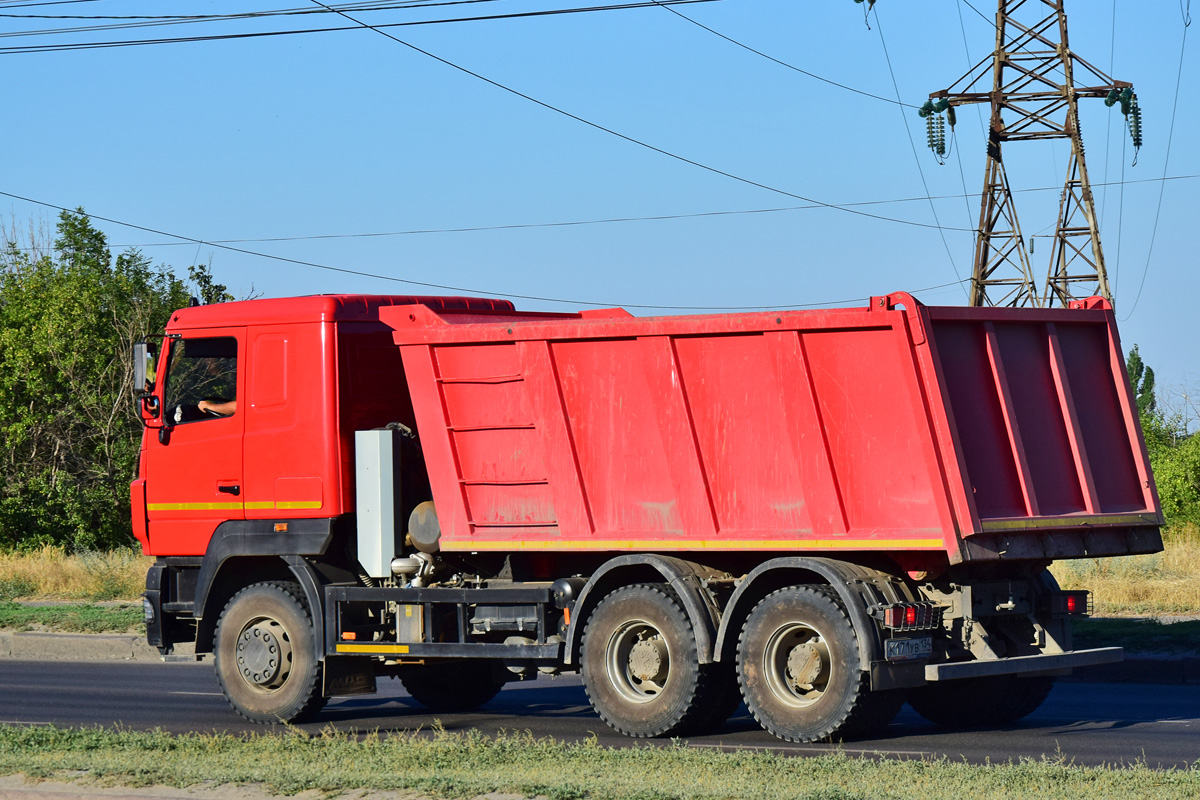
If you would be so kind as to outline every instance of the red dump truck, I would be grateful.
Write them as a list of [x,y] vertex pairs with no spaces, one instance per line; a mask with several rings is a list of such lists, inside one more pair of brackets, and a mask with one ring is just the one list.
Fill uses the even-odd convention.
[[1158,552],[1162,519],[1110,306],[1096,298],[1054,310],[930,307],[895,293],[855,309],[637,318],[620,309],[535,314],[489,299],[342,295],[247,301],[182,309],[171,316],[162,344],[140,343],[134,353],[145,435],[131,492],[134,534],[153,557],[144,600],[148,639],[167,659],[211,657],[232,708],[254,722],[295,721],[315,715],[330,696],[374,691],[378,677],[397,677],[415,700],[436,711],[468,710],[487,702],[508,681],[578,670],[595,711],[615,730],[634,737],[685,736],[718,727],[743,700],[763,727],[785,740],[808,741],[857,737],[888,723],[905,701],[939,725],[1000,725],[1030,713],[1069,669],[1121,659],[1120,648],[1073,650],[1069,620],[1088,613],[1088,592],[1061,591],[1046,568],[1053,560]]

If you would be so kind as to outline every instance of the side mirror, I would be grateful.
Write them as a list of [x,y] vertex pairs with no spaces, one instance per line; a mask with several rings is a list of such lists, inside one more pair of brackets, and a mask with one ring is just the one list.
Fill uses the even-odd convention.
[[138,342],[133,345],[133,361],[134,387],[140,406],[140,411],[143,421],[159,417],[159,398],[153,394],[155,383],[154,379],[155,375],[154,369],[155,351],[153,345],[147,342]]
[[155,355],[152,345],[147,342],[138,342],[133,345],[133,357],[134,387],[137,394],[142,395],[152,392],[154,388],[154,378],[153,363]]

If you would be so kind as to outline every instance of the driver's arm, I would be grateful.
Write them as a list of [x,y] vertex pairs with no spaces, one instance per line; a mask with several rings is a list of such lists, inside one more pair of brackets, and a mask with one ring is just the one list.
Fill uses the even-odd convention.
[[221,416],[231,416],[236,412],[237,406],[237,399],[221,402],[215,402],[207,400],[200,400],[197,404],[198,409],[202,412],[214,414]]

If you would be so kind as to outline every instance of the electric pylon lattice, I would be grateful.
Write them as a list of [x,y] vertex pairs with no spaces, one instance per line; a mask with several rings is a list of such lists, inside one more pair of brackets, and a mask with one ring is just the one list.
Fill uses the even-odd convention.
[[[989,103],[991,111],[981,209],[976,237],[970,304],[974,306],[1066,306],[1071,299],[1100,295],[1112,302],[1079,123],[1078,99],[1101,98],[1111,107],[1119,102],[1137,146],[1141,144],[1140,112],[1130,83],[1114,80],[1070,50],[1063,0],[998,0],[995,51],[947,89],[932,93],[920,113],[924,118],[947,112],[953,128],[953,107],[975,103]],[[1004,143],[1050,139],[1070,139],[1070,152],[1045,282],[1039,285],[1021,229],[1001,150]]]

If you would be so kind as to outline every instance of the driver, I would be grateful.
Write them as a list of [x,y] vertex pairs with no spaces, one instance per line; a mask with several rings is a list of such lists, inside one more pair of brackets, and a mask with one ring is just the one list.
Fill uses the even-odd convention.
[[236,412],[237,406],[237,399],[225,401],[212,401],[204,399],[197,402],[197,408],[202,412],[213,414],[219,416],[231,416]]

